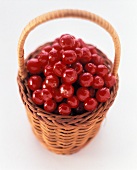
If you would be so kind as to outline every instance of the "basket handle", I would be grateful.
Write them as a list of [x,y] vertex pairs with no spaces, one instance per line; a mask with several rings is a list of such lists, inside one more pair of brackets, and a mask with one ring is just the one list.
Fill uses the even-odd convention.
[[97,24],[103,28],[111,35],[114,45],[115,52],[113,68],[112,73],[115,77],[117,74],[120,61],[120,56],[121,48],[119,38],[116,32],[110,23],[105,20],[96,14],[81,10],[69,9],[65,9],[63,10],[58,10],[46,13],[37,17],[28,23],[28,24],[24,29],[19,39],[18,46],[18,56],[19,74],[23,80],[25,77],[26,79],[27,73],[24,62],[24,44],[27,37],[30,32],[36,27],[41,24],[50,20],[61,18],[72,17],[76,18],[80,18],[88,20],[93,22]]

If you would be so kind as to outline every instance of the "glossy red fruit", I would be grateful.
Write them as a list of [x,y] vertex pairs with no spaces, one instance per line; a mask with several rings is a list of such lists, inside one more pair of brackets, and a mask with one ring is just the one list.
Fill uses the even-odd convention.
[[61,57],[62,56],[58,55],[58,51],[54,49],[52,49],[49,53],[49,64],[53,65],[57,62],[60,61]]
[[57,107],[56,102],[52,99],[50,100],[49,100],[45,102],[44,103],[44,110],[48,112],[53,112],[56,108]]
[[35,90],[32,95],[32,100],[35,104],[40,105],[42,105],[44,102],[41,94],[41,90],[39,89],[37,90]]
[[58,110],[61,115],[69,115],[71,113],[71,109],[69,105],[65,103],[63,103],[59,105]]
[[31,76],[28,80],[28,85],[29,89],[33,91],[41,88],[42,84],[42,78],[39,76]]
[[115,76],[111,75],[113,74],[109,74],[105,76],[104,79],[106,87],[110,88],[114,86],[116,82],[116,80]]
[[43,100],[46,101],[52,99],[53,95],[52,97],[52,94],[50,90],[46,88],[47,89],[42,89],[42,92],[41,92]]
[[98,103],[96,99],[94,98],[87,98],[85,102],[84,101],[84,106],[85,110],[90,111],[92,111],[96,109],[98,105]]
[[80,47],[88,47],[86,43],[81,39],[80,38],[77,40],[80,44]]
[[49,53],[52,49],[53,48],[49,45],[47,45],[42,48],[42,52],[48,52]]
[[95,65],[92,63],[87,63],[85,66],[85,70],[93,75],[96,73],[96,69],[97,69],[96,65]]
[[56,38],[53,43],[59,43],[60,38]]
[[97,51],[95,47],[93,46],[88,46],[89,50],[90,50],[91,54],[97,54]]
[[72,66],[72,68],[78,73],[76,74],[81,74],[83,71],[83,67],[81,63],[77,62],[78,63],[74,63]]
[[77,55],[76,55],[75,51],[71,50],[67,50],[63,52],[62,59],[63,63],[67,64],[71,64],[75,63],[77,59]]
[[57,88],[56,87],[53,91],[53,97],[56,102],[60,102],[64,99],[63,98],[61,94],[59,89]]
[[70,68],[69,68],[65,70],[62,77],[64,83],[70,84],[74,84],[72,83],[76,82],[77,78],[77,73],[74,69]]
[[40,74],[41,72],[41,65],[37,58],[33,58],[27,61],[27,70],[32,74]]
[[99,89],[96,94],[96,98],[98,102],[106,102],[110,97],[110,90],[108,88],[104,87],[104,88]]
[[77,91],[76,93],[79,100],[83,102],[84,101],[88,98],[90,97],[90,93],[88,89],[85,87],[80,87]]
[[46,77],[45,82],[47,87],[54,88],[58,87],[59,83],[59,80],[57,76],[55,75],[50,75]]
[[81,46],[81,42],[80,44],[79,40],[75,39],[75,44],[74,48],[80,48]]
[[94,88],[90,87],[89,90],[91,99],[92,98],[94,97],[96,92]]
[[100,56],[96,54],[93,54],[91,58],[91,62],[95,64],[95,65],[99,65],[104,63],[104,59]]
[[55,64],[53,68],[53,71],[57,76],[62,77],[63,73],[66,69],[66,65],[61,61],[60,61],[56,63]]
[[79,82],[81,86],[86,87],[90,87],[91,86],[93,82],[93,78],[92,74],[85,72],[87,73],[82,73],[79,77]]
[[96,72],[97,74],[98,75],[102,77],[103,77],[108,74],[108,68],[104,65],[98,65],[97,68]]
[[68,34],[65,34],[61,36],[59,42],[62,48],[67,49],[72,49],[75,45],[75,38],[72,36]]
[[80,48],[76,48],[75,51],[77,56],[77,60],[79,60],[83,55],[83,50]]
[[68,105],[72,108],[77,108],[79,104],[79,101],[77,97],[75,96],[73,96],[67,99],[67,101]]
[[52,49],[53,48],[58,51],[60,51],[62,48],[59,43],[55,42],[57,43],[53,43],[52,45]]
[[93,82],[92,86],[94,89],[98,89],[103,87],[104,86],[104,82],[103,78],[99,76],[95,76],[93,80]]
[[74,87],[72,85],[66,84],[62,84],[60,87],[60,92],[63,98],[69,98],[73,95],[74,91]]
[[87,47],[83,47],[82,50],[83,54],[81,58],[79,59],[82,64],[85,64],[90,62],[91,60],[91,54],[88,48]]
[[44,80],[42,84],[42,89],[46,89],[47,88],[46,83]]
[[53,71],[53,66],[51,65],[46,65],[44,69],[44,75],[47,76],[53,74],[54,74]]
[[48,52],[43,52],[45,53],[40,53],[37,58],[38,58],[38,60],[41,65],[42,69],[44,69],[44,68],[48,63],[48,59],[49,55]]

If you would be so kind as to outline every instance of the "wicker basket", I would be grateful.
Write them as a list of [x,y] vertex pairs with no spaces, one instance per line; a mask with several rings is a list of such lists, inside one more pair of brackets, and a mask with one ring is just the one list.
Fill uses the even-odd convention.
[[[118,77],[117,73],[119,65],[120,59],[120,44],[118,36],[114,29],[107,21],[96,15],[92,13],[80,10],[73,10],[60,10],[47,13],[38,17],[33,20],[26,26],[21,35],[19,40],[18,47],[18,56],[19,70],[17,79],[19,87],[20,94],[26,109],[27,115],[31,125],[34,133],[41,143],[49,149],[49,150],[59,154],[71,154],[76,152],[85,146],[97,133],[100,127],[101,123],[105,117],[108,110],[112,104],[116,96],[118,88]],[[25,61],[24,58],[24,44],[27,37],[30,32],[37,26],[47,21],[59,18],[63,18],[66,17],[72,17],[84,19],[91,21],[99,25],[105,29],[111,36],[113,40],[114,44],[115,52],[114,63],[111,62],[101,51],[97,49],[100,54],[104,59],[106,63],[117,80],[115,85],[111,91],[111,95],[110,99],[106,102],[99,105],[97,109],[93,113],[87,112],[80,115],[72,116],[66,116],[58,115],[51,113],[45,111],[37,106],[32,102],[31,97],[30,91],[27,86],[27,74],[25,62],[30,58],[35,56],[35,54],[39,51],[40,47],[38,48],[32,53],[29,56]]]

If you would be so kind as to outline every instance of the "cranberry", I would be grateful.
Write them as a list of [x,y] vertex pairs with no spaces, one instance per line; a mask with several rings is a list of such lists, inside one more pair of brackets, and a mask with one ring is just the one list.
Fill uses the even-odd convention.
[[27,61],[27,70],[32,74],[40,74],[41,72],[41,65],[37,58],[33,58]]
[[93,97],[94,97],[96,92],[94,88],[90,87],[89,90],[91,99]]
[[91,54],[97,54],[97,51],[95,47],[90,45],[89,47],[88,45],[89,51],[90,49]]
[[43,89],[42,92],[42,96],[44,101],[46,101],[52,99],[53,96],[52,95],[51,91],[48,89]]
[[67,49],[72,49],[75,45],[75,38],[72,36],[68,34],[65,34],[61,36],[59,41],[62,48]]
[[71,50],[67,50],[63,52],[62,59],[63,63],[67,64],[71,64],[76,62],[77,56],[75,52],[76,51]]
[[54,49],[52,49],[49,53],[49,63],[52,65],[59,61],[60,61],[61,58],[59,54],[58,56],[58,51]]
[[46,45],[46,46],[42,48],[42,52],[49,52],[53,49],[52,48],[50,45]]
[[78,60],[83,56],[83,52],[81,48],[76,48],[75,51],[77,55],[77,60]]
[[64,83],[70,84],[74,83],[77,79],[77,73],[74,69],[70,68],[68,69],[66,69],[63,74],[62,78]]
[[54,88],[56,89],[53,89],[53,97],[56,102],[60,102],[64,99],[63,98],[61,94],[59,89],[58,88]]
[[90,111],[92,111],[96,109],[98,104],[97,100],[94,98],[87,98],[85,102],[84,101],[84,106],[85,110]]
[[96,72],[99,76],[104,77],[107,73],[108,75],[108,68],[104,65],[98,65],[97,68]]
[[102,102],[106,102],[110,97],[110,92],[108,88],[104,87],[104,88],[99,89],[96,94],[96,97],[97,101]]
[[80,75],[79,80],[80,85],[84,87],[88,87],[92,85],[93,81],[93,76],[89,73],[84,73]]
[[44,69],[44,75],[47,76],[53,74],[53,66],[49,65],[46,65]]
[[42,78],[39,76],[31,76],[28,80],[28,85],[29,89],[33,91],[41,88],[42,84]]
[[44,103],[44,110],[48,112],[53,112],[56,108],[57,107],[56,102],[52,99],[48,100]]
[[75,39],[75,48],[80,48],[81,46],[81,44],[79,40]]
[[80,57],[80,62],[83,64],[85,64],[91,61],[91,54],[88,48],[84,47],[82,49],[83,54],[81,58]]
[[56,38],[53,43],[59,43],[60,38]]
[[84,101],[88,98],[90,97],[90,93],[88,89],[85,87],[80,87],[77,91],[77,96],[79,100],[83,102]]
[[104,86],[104,82],[103,78],[99,76],[95,76],[93,80],[93,85],[92,85],[94,89],[98,89],[103,87]]
[[62,48],[59,43],[57,43],[57,42],[53,44],[52,47],[53,48],[58,51],[60,51]]
[[76,74],[81,74],[83,71],[83,67],[81,63],[77,62],[78,63],[74,63],[72,66],[72,68],[78,73]]
[[41,94],[41,90],[39,89],[38,89],[34,91],[32,95],[32,99],[34,103],[38,105],[42,105],[43,103],[43,99]]
[[57,76],[53,75],[50,75],[46,77],[45,82],[47,87],[55,88],[58,87],[59,83],[59,80]]
[[66,84],[62,84],[60,87],[60,92],[62,96],[62,97],[67,98],[71,97],[73,95],[74,91],[74,87],[72,85]]
[[77,114],[81,114],[84,113],[85,109],[84,111],[84,103],[82,102],[80,102],[78,106],[75,110]]
[[60,61],[56,63],[55,64],[53,68],[53,71],[57,76],[62,77],[63,73],[66,69],[66,65],[62,63],[64,62]]
[[90,73],[93,74],[97,73],[96,72],[96,67],[97,69],[96,65],[95,65],[92,63],[87,63],[85,66],[85,70]]
[[65,103],[63,103],[59,105],[58,110],[61,115],[69,115],[71,113],[71,109],[69,105]]
[[104,59],[100,56],[96,54],[93,54],[91,58],[91,62],[95,64],[95,65],[99,65],[104,63]]
[[79,101],[77,97],[75,96],[71,96],[73,97],[68,98],[67,102],[70,107],[73,108],[77,108],[79,104]]
[[80,43],[80,47],[87,47],[87,45],[83,40],[79,38],[77,41]]
[[43,70],[44,68],[48,63],[48,56],[49,56],[48,52],[44,52],[46,53],[40,53],[38,56],[38,60],[42,67]]
[[114,86],[116,82],[116,80],[115,76],[111,75],[113,74],[109,74],[104,77],[106,87],[110,88]]
[[47,88],[46,83],[44,80],[42,84],[42,89],[46,89]]

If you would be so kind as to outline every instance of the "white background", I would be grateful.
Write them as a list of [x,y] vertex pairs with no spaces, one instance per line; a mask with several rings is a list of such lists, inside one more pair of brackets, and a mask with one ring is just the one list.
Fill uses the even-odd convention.
[[[137,170],[137,73],[137,1],[133,0],[98,0],[94,1],[90,0],[61,0],[21,0],[0,0],[0,170],[84,170]],[[75,8],[87,10],[98,14],[110,22],[116,29],[120,37],[122,48],[121,62],[119,71],[120,83],[118,95],[114,104],[110,110],[104,123],[99,133],[91,143],[79,152],[75,154],[67,156],[57,155],[50,152],[41,146],[32,133],[25,111],[18,92],[18,88],[16,80],[17,72],[17,45],[20,34],[25,25],[32,19],[37,16],[46,12],[56,9],[61,9],[64,8]],[[70,19],[54,21],[52,21],[41,26],[31,33],[25,45],[25,54],[27,54],[33,50],[42,43],[53,39],[63,33],[70,33],[87,41],[96,45],[101,49],[113,60],[113,56],[114,52],[113,47],[113,43],[107,33],[94,24],[85,21]]]

